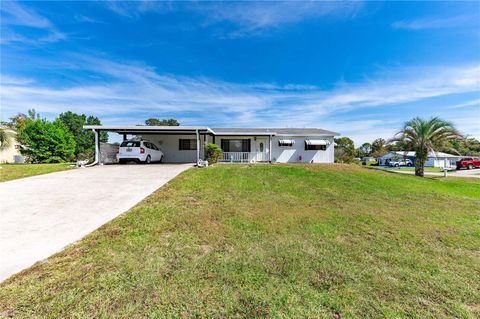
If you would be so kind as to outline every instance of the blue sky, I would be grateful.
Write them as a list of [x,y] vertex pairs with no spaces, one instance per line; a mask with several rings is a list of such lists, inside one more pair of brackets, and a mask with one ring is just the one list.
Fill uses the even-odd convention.
[[480,2],[157,2],[153,1],[53,2],[13,2],[1,1],[1,116],[2,120],[33,107],[50,120],[66,110],[99,116],[104,124],[137,124],[150,117],[177,118],[183,125],[207,125],[213,127],[316,127],[337,131],[352,138],[358,144],[380,137],[390,138],[409,118],[438,116],[451,121],[465,134],[480,138]]

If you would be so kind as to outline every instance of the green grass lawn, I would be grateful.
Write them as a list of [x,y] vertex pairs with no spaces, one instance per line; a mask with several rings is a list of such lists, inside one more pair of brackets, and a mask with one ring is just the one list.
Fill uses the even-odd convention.
[[22,318],[146,318],[332,318],[337,311],[345,318],[471,318],[480,317],[480,181],[451,178],[421,178],[366,169],[351,165],[219,165],[204,169],[192,169],[185,172],[125,214],[58,254],[0,284],[0,312]]
[[[415,168],[413,167],[406,167],[398,168],[394,167],[376,166],[376,167],[380,169],[391,170],[411,171],[415,171]],[[425,167],[424,170],[426,172],[432,172],[443,173],[444,171],[444,169],[443,168],[435,167]],[[455,169],[452,170],[455,171]]]
[[21,178],[37,175],[60,171],[71,169],[70,164],[60,163],[62,164],[0,164],[0,182]]

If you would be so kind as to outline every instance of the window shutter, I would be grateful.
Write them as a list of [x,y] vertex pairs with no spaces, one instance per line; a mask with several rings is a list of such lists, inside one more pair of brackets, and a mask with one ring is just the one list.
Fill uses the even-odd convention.
[[227,139],[221,139],[221,147],[224,152],[229,152],[229,140]]
[[250,143],[250,139],[246,139],[242,140],[242,152],[250,152],[250,148],[251,144]]

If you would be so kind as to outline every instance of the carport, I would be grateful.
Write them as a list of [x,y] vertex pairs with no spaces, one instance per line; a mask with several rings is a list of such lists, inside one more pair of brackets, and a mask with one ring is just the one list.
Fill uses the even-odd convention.
[[[100,163],[100,140],[99,138],[100,132],[111,132],[119,134],[123,136],[123,140],[127,140],[127,136],[130,135],[140,136],[150,140],[156,138],[155,142],[163,144],[163,140],[168,141],[168,149],[163,151],[171,152],[169,162],[190,162],[195,161],[198,165],[200,161],[202,145],[201,141],[203,140],[203,145],[208,144],[208,137],[213,137],[214,133],[210,128],[203,126],[113,126],[87,125],[82,128],[92,130],[95,134],[95,163]],[[173,154],[173,152],[181,152],[181,148],[174,150],[174,145],[179,145],[179,142],[182,138],[185,139],[195,140],[196,148],[186,155],[175,157],[171,155],[178,155],[178,153]],[[175,161],[174,158],[180,158],[180,161]],[[184,160],[190,158],[190,154],[193,160]],[[162,140],[158,141],[159,137],[163,137]]]

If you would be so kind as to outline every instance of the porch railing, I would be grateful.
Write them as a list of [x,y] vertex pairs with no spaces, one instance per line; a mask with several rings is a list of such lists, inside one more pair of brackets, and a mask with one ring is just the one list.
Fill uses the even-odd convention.
[[224,151],[223,156],[220,160],[222,162],[237,162],[248,163],[257,161],[257,153],[255,152],[225,152]]

